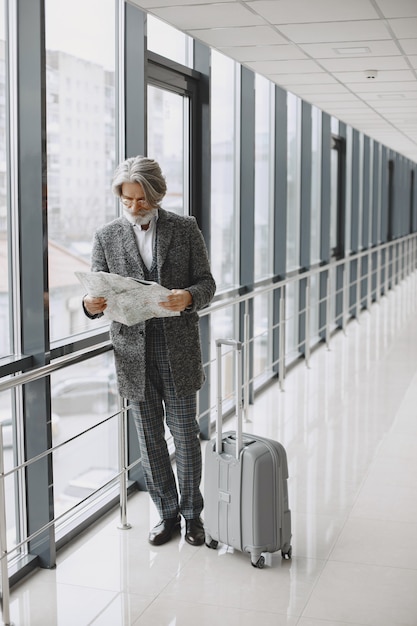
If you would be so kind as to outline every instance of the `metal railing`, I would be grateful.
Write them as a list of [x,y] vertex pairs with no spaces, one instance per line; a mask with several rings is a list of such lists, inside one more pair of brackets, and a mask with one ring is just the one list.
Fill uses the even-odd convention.
[[[127,521],[127,480],[129,470],[139,463],[139,459],[128,465],[127,460],[127,406],[125,402],[121,410],[56,446],[49,449],[6,472],[4,466],[2,429],[0,427],[0,539],[1,603],[3,624],[10,626],[10,593],[8,571],[8,558],[10,554],[27,544],[98,493],[119,481],[120,529],[129,529],[131,525]],[[312,341],[310,320],[312,311],[311,296],[311,281],[313,277],[324,285],[322,297],[316,301],[315,306],[325,308],[324,326],[317,328],[315,333],[329,348],[332,331],[337,326],[344,331],[350,317],[358,318],[362,309],[370,309],[372,302],[379,302],[381,297],[415,271],[417,266],[417,235],[410,235],[401,239],[353,254],[347,258],[333,261],[323,266],[299,273],[284,280],[256,287],[253,291],[243,294],[236,292],[219,297],[212,305],[199,313],[201,318],[231,306],[244,304],[243,345],[244,349],[243,404],[245,409],[249,403],[249,386],[255,382],[250,379],[249,345],[258,338],[250,335],[250,323],[249,304],[260,296],[278,291],[279,297],[278,323],[270,329],[278,333],[279,354],[275,361],[268,364],[269,369],[275,369],[280,387],[283,390],[287,364],[286,341],[286,329],[290,322],[295,323],[304,318],[303,338],[292,349],[298,351],[302,350],[305,362],[309,366]],[[118,419],[118,473],[97,490],[32,534],[25,537],[9,551],[7,544],[6,519],[5,479],[22,470],[112,419]],[[48,376],[54,371],[96,356],[109,349],[109,341],[60,358],[51,363],[0,381],[0,393],[26,383]],[[305,281],[305,307],[295,310],[293,318],[286,309],[287,289],[298,287],[301,281]],[[340,303],[339,310],[332,313],[332,305],[337,297]],[[333,281],[339,277],[339,288]],[[216,365],[211,362],[206,365]]]

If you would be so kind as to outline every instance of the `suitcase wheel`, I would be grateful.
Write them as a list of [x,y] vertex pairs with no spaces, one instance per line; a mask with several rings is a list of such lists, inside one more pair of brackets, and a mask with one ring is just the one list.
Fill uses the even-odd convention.
[[292,558],[292,548],[291,546],[287,549],[289,550],[283,551],[281,552],[282,556],[283,559],[288,560]]
[[259,569],[263,569],[265,562],[265,557],[261,555],[256,561],[251,561],[252,566]]
[[206,535],[206,537],[205,542],[207,547],[211,549],[216,549],[218,545],[218,541],[214,539],[213,539],[208,535]]

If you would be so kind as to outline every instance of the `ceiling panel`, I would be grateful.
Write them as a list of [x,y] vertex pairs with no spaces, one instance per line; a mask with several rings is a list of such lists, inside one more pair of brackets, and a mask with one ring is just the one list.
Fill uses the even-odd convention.
[[320,65],[331,72],[338,72],[364,70],[371,67],[372,69],[381,70],[406,70],[410,67],[402,56],[393,56],[385,57],[379,56],[374,58],[373,57],[371,64],[368,57],[353,58],[320,59]]
[[291,74],[299,72],[302,73],[315,72],[321,69],[313,60],[306,59],[308,60],[293,60],[257,61],[247,63],[248,67],[262,74],[274,74],[278,73],[283,74]]
[[[207,43],[215,48],[229,46],[248,46],[256,48],[260,41],[264,45],[288,44],[288,40],[281,35],[271,26],[266,26],[236,27],[229,28],[225,27],[209,29],[189,30],[190,35]],[[298,46],[291,46],[297,50]],[[299,54],[303,54],[301,50]],[[287,58],[295,58],[291,56]]]
[[384,16],[388,18],[397,17],[404,17],[417,16],[417,4],[416,0],[377,0],[376,3],[379,8],[382,12]]
[[417,17],[410,18],[392,19],[388,20],[388,24],[392,29],[394,33],[397,38],[416,38],[417,28]]
[[[297,43],[333,42],[344,41],[363,41],[375,39],[386,39],[389,34],[387,27],[382,21],[370,20],[365,21],[333,22],[326,23],[294,24],[279,24],[279,31],[285,35],[292,41]],[[401,36],[407,37],[406,34]]]
[[180,29],[201,29],[225,27],[261,25],[266,23],[261,17],[256,15],[247,8],[239,3],[235,2],[230,2],[222,4],[194,5],[187,6],[185,10],[181,10],[181,7],[176,6],[156,9],[152,12],[157,16]]
[[242,62],[280,60],[285,60],[306,59],[308,58],[299,48],[294,45],[270,45],[230,46],[230,40],[229,42],[229,46],[219,46],[219,48],[224,54]]
[[401,51],[396,43],[390,39],[372,41],[366,40],[360,42],[342,41],[327,43],[300,44],[300,47],[308,54],[317,59],[336,58],[346,58],[365,57],[401,55]]
[[370,97],[374,93],[389,92],[408,91],[417,92],[417,86],[416,82],[396,82],[388,81],[386,82],[377,82],[351,83],[348,85],[349,89],[358,94],[362,95],[366,98],[369,93]]
[[377,12],[369,0],[349,0],[349,2],[341,2],[337,0],[278,0],[258,0],[245,3],[251,8],[260,15],[272,23],[279,24],[325,22],[329,22],[345,20],[347,21],[378,18]]
[[413,39],[400,39],[399,38],[398,43],[404,51],[405,54],[410,55],[417,54],[417,37]]
[[[147,11],[268,78],[283,88],[322,108],[326,112],[362,131],[417,162],[417,1],[411,0],[216,0],[128,0]],[[371,79],[367,70],[376,70],[375,78]]]
[[346,84],[354,83],[377,84],[381,84],[385,82],[407,82],[415,80],[417,85],[417,80],[415,74],[412,69],[408,70],[400,70],[396,71],[388,70],[378,70],[376,79],[371,81],[368,79],[363,71],[333,72],[332,75],[338,80]]

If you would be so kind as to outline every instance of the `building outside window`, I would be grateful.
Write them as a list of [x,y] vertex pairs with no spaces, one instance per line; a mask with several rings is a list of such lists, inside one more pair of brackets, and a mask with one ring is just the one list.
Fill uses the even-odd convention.
[[[50,329],[51,341],[68,337],[91,327],[97,328],[97,322],[93,324],[85,317],[79,305],[83,291],[73,271],[88,271],[93,233],[98,226],[116,217],[117,209],[111,190],[111,180],[116,161],[115,78],[115,18],[113,1],[79,0],[69,4],[63,0],[47,0],[45,7],[46,20],[47,110],[49,278],[50,284]],[[97,11],[100,15],[100,27],[96,19]],[[78,19],[81,13],[85,19]]]
[[[6,63],[6,37],[5,4],[4,0],[0,0],[0,260],[1,264],[0,279],[0,323],[2,329],[10,329],[10,314],[9,310],[10,302],[9,277],[9,268],[8,264],[9,254],[9,230],[8,207],[8,190],[7,186],[8,172],[8,160],[6,151],[8,127],[6,115],[6,100],[7,86]],[[2,332],[0,335],[0,358],[10,354],[11,350],[10,340],[11,332]]]
[[[7,121],[6,98],[8,91],[8,74],[6,64],[7,34],[6,25],[5,0],[0,0],[0,269],[0,324],[2,331],[0,335],[0,358],[10,355],[13,351],[10,318],[11,296],[10,281],[11,257],[10,242],[11,236],[8,205],[9,199],[8,179],[9,175],[9,162],[7,150],[9,126]],[[2,435],[4,467],[6,473],[14,467],[16,459],[16,432],[13,408],[13,395],[11,391],[0,392],[0,426]],[[6,515],[6,528],[8,544],[10,546],[17,543],[18,537],[16,514],[16,493],[14,476],[10,476],[5,479]]]
[[[255,199],[254,268],[255,282],[273,275],[273,247],[274,217],[273,213],[274,129],[274,91],[272,83],[263,77],[255,75]],[[253,374],[254,378],[261,377],[271,371],[270,339],[271,331],[272,298],[269,293],[256,298],[254,304],[254,367]]]
[[[316,107],[312,105],[312,150],[311,173],[311,265],[313,266],[321,261],[321,190],[321,182],[322,136],[322,112]],[[319,326],[319,283],[317,275],[312,275],[310,282],[310,333],[312,343],[316,343],[318,338]]]
[[[87,329],[96,329],[107,324],[105,320],[89,321],[82,311],[81,302],[84,291],[74,275],[74,271],[89,271],[93,234],[96,228],[118,216],[119,209],[111,191],[111,181],[116,163],[115,77],[116,57],[115,35],[116,31],[114,0],[75,0],[69,3],[64,0],[45,0],[46,28],[48,199],[49,275],[50,299],[50,333],[52,342],[75,335]],[[51,409],[55,425],[53,429],[53,445],[64,443],[118,410],[118,400],[112,355],[107,354],[55,372],[51,377]],[[53,453],[55,516],[63,513],[86,495],[91,486],[98,488],[117,470],[117,422],[112,419],[90,433],[78,438]]]
[[[239,100],[239,64],[214,50],[211,53],[211,268],[217,284],[217,291],[220,292],[237,286],[239,271],[239,201],[237,188],[238,146],[240,115],[238,106]],[[236,306],[226,310],[222,310],[211,315],[211,338],[236,338],[235,325],[237,317]],[[227,363],[223,371],[230,392],[232,377],[231,364]],[[211,350],[213,361],[215,357],[213,340]],[[214,385],[211,391],[214,395]],[[213,381],[215,375],[213,370]]]
[[[288,93],[287,98],[287,269],[287,274],[299,268],[300,262],[300,205],[301,183],[301,100],[295,95]],[[291,360],[298,356],[298,304],[299,300],[298,291],[295,283],[290,283],[286,290],[286,347],[287,359]]]

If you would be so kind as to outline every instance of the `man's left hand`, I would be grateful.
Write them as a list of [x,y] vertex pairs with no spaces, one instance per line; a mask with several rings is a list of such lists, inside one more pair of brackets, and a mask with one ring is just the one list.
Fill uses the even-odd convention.
[[182,289],[172,289],[170,295],[167,296],[167,300],[159,303],[162,307],[170,311],[180,312],[183,311],[192,304],[192,296],[190,292],[186,290]]

